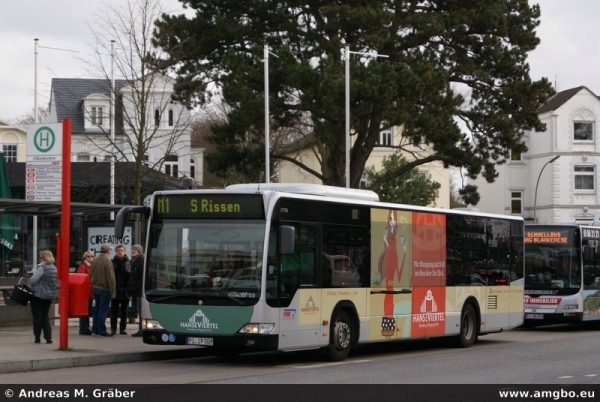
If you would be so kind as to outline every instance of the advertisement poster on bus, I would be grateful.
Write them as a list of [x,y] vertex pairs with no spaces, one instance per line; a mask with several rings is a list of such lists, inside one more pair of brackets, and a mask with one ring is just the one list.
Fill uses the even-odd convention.
[[[380,328],[372,327],[371,338],[388,338],[442,334],[445,330],[445,300],[446,256],[445,215],[437,214],[392,210],[373,209],[371,217],[372,221],[372,263],[371,284],[373,288],[371,304],[371,316],[382,316]],[[412,316],[415,322],[406,322]]]

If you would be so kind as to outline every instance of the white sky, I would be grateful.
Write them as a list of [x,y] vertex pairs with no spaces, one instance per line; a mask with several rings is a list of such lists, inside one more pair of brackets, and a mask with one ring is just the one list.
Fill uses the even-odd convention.
[[[79,54],[40,47],[38,57],[38,105],[47,105],[52,77],[79,78],[85,76],[85,69],[80,59],[88,56],[86,42],[91,42],[91,34],[86,22],[92,22],[94,14],[101,10],[102,3],[86,0],[20,0],[11,2],[0,15],[0,120],[16,118],[32,111],[34,103],[35,66],[34,39],[38,37],[40,46],[77,50]],[[597,19],[600,14],[600,0],[540,0],[542,13],[541,22],[538,32],[541,42],[537,49],[529,55],[532,79],[537,80],[545,75],[553,84],[558,76],[559,91],[583,85],[600,96],[600,73],[597,62],[599,53],[595,47],[600,30],[597,26]],[[182,9],[181,4],[175,0],[160,0],[166,10],[176,12]],[[122,4],[125,0],[103,0],[109,4]],[[530,0],[532,4],[539,0]]]

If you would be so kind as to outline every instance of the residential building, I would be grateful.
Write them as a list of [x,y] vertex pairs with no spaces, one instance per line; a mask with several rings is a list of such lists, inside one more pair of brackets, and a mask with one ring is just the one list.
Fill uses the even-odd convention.
[[[371,153],[365,165],[365,170],[362,180],[366,182],[368,170],[373,169],[377,171],[382,169],[384,157],[398,151],[388,146],[399,146],[403,140],[400,127],[394,127],[381,131],[378,143],[382,146],[376,146]],[[441,186],[436,201],[429,206],[444,208],[449,208],[450,198],[450,179],[449,169],[444,168],[442,162],[434,162],[419,166],[418,171],[432,181],[438,182]],[[320,164],[316,156],[318,152],[310,137],[292,145],[286,155],[298,160],[311,169],[320,172]],[[299,183],[322,184],[321,180],[292,163],[283,161],[278,163],[279,183]],[[416,155],[427,155],[427,149],[417,144],[404,144]],[[404,152],[403,156],[410,161],[414,160],[415,156],[408,152]]]
[[[115,91],[117,95],[114,104],[114,122],[111,122],[111,98],[110,81],[102,79],[75,79],[53,78],[52,83],[49,122],[60,122],[66,118],[71,119],[72,129],[72,162],[98,162],[109,161],[115,153],[119,162],[134,162],[133,150],[137,147],[137,139],[142,138],[146,151],[144,155],[144,165],[153,169],[159,169],[166,174],[181,179],[187,178],[192,179],[194,187],[202,185],[203,148],[192,147],[190,139],[190,111],[182,105],[171,100],[174,80],[164,75],[152,81],[151,89],[145,101],[138,100],[142,92],[138,87],[141,83],[115,79]],[[146,111],[145,116],[140,116],[139,109],[143,106]],[[144,124],[147,132],[140,134],[139,128]],[[110,146],[111,141],[115,143],[117,150]],[[114,135],[111,131],[114,126]]]
[[[81,209],[71,215],[69,267],[78,267],[83,251],[90,249],[88,228],[111,226],[110,215],[116,207],[110,205],[110,189],[114,187],[114,204],[131,204],[132,189],[134,185],[132,149],[137,145],[133,133],[142,117],[133,112],[137,105],[129,101],[134,95],[133,87],[139,84],[120,80],[115,81],[118,94],[114,103],[114,127],[111,121],[111,93],[109,81],[89,79],[52,79],[50,110],[47,122],[61,122],[66,118],[70,119],[72,128],[71,159],[71,207],[79,202]],[[174,80],[164,77],[156,82],[144,105],[148,108],[146,119],[151,137],[144,156],[141,181],[142,197],[154,191],[198,187],[202,184],[203,148],[190,145],[190,112],[182,105],[170,101]],[[36,264],[37,258],[32,245],[56,252],[56,242],[62,227],[55,204],[47,203],[36,207],[37,218],[33,218],[30,211],[26,213],[15,212],[15,242],[4,257],[21,259],[29,269]],[[7,178],[11,188],[11,195],[18,203],[4,200],[2,210],[15,210],[14,205],[25,205],[26,181],[27,129],[0,121],[0,139],[6,162]],[[143,239],[143,228],[137,224],[132,232],[137,242]],[[109,162],[114,154],[118,155],[114,163],[115,181],[111,183],[111,171]],[[0,277],[7,271],[0,261]],[[117,151],[110,145],[113,136]]]
[[26,130],[20,127],[1,120],[0,121],[0,145],[2,146],[2,150],[4,154],[4,158],[6,162],[22,162],[26,160]]
[[598,184],[598,170],[600,166],[600,137],[597,122],[600,118],[600,98],[584,85],[557,93],[544,105],[539,109],[539,118],[547,126],[544,132],[526,132],[523,139],[529,150],[523,154],[512,154],[507,164],[496,166],[499,174],[494,183],[488,183],[481,177],[471,183],[478,186],[481,199],[477,206],[482,212],[521,215],[528,221],[546,224],[559,223],[571,223],[594,224],[600,216]]

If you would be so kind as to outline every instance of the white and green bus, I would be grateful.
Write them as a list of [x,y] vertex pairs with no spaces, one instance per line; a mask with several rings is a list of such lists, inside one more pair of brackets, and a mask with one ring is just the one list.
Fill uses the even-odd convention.
[[302,184],[245,184],[230,186],[222,190],[161,191],[153,194],[149,207],[126,207],[118,213],[115,224],[116,236],[120,236],[129,213],[144,213],[148,219],[142,315],[143,341],[148,344],[169,345],[196,345],[214,349],[216,353],[233,353],[322,349],[331,360],[340,361],[358,344],[415,338],[449,337],[459,347],[470,347],[480,335],[511,329],[523,324],[523,219],[516,217],[384,203],[371,191]]

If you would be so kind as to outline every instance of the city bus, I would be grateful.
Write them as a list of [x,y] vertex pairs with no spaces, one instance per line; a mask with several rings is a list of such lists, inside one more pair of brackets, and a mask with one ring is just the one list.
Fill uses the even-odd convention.
[[160,191],[153,194],[148,207],[128,206],[118,212],[115,224],[115,235],[119,238],[130,213],[143,213],[148,218],[142,316],[143,342],[156,345],[196,345],[213,349],[216,354],[235,354],[259,351],[321,350],[331,361],[342,361],[358,344],[416,338],[440,338],[459,347],[470,347],[480,335],[511,329],[523,324],[524,223],[522,218],[379,202],[377,194],[371,191],[318,185],[274,183],[233,185],[221,190]]
[[599,255],[600,227],[555,224],[557,225],[525,225],[525,290],[524,305],[525,309],[524,326],[533,327],[541,324],[564,323],[578,323],[600,320],[599,296],[600,292],[600,260]]

